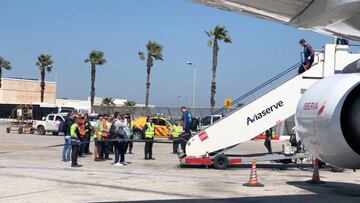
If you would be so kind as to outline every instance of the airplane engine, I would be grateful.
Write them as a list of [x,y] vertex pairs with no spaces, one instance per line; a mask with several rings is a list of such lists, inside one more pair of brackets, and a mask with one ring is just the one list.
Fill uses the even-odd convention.
[[352,74],[341,74],[332,76],[321,80],[308,89],[306,91],[298,104],[296,112],[296,130],[305,147],[316,157],[325,162],[335,166],[352,169],[360,169],[360,74],[354,73]]

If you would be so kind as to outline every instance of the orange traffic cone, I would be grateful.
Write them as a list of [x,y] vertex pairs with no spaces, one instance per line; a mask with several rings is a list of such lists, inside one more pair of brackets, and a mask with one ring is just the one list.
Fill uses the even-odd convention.
[[316,158],[314,158],[313,163],[313,175],[311,180],[306,181],[307,183],[318,184],[322,184],[326,182],[320,180],[319,170],[318,159]]
[[243,185],[243,186],[252,187],[264,187],[264,185],[258,182],[257,178],[256,165],[256,160],[254,159],[253,158],[252,163],[251,173],[250,175],[249,182],[244,184]]

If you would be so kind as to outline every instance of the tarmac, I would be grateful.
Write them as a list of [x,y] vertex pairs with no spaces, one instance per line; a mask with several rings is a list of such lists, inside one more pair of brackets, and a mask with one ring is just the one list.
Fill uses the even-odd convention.
[[[201,167],[179,167],[179,157],[171,153],[172,148],[171,144],[154,144],[153,154],[156,160],[143,160],[144,143],[134,143],[134,154],[126,154],[126,160],[132,164],[121,167],[112,166],[112,161],[94,162],[92,155],[80,158],[78,163],[84,166],[80,168],[71,168],[69,163],[61,162],[61,145],[64,141],[63,136],[18,134],[6,134],[4,129],[0,130],[0,202],[117,202],[121,201],[160,202],[276,202],[360,202],[360,173],[347,170],[341,173],[335,173],[326,168],[320,171],[321,179],[327,182],[321,185],[312,185],[304,182],[312,177],[311,164],[283,164],[264,162],[257,165],[258,181],[266,186],[261,188],[241,186],[249,180],[251,165],[245,164],[224,170]],[[262,153],[266,151],[262,140],[255,140],[240,145],[231,151],[231,153]],[[274,151],[279,151],[284,141],[272,141]]]

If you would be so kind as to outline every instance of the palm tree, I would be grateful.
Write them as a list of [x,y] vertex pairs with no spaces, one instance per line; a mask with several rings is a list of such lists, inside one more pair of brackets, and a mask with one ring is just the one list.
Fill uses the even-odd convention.
[[2,74],[2,69],[9,70],[13,69],[12,68],[12,67],[9,61],[5,60],[4,58],[0,57],[0,89],[2,86],[2,80],[1,82]]
[[115,106],[114,99],[109,97],[106,97],[105,99],[104,97],[101,103],[101,106],[105,106],[107,113],[109,113],[109,109],[110,107],[114,107]]
[[226,43],[232,43],[231,38],[228,34],[228,31],[224,26],[218,25],[214,28],[214,30],[209,31],[205,31],[205,32],[209,38],[208,42],[208,46],[211,47],[212,45],[213,49],[212,72],[211,91],[211,96],[210,100],[211,106],[211,111],[213,114],[215,103],[216,83],[216,73],[218,58],[218,52],[219,50],[218,41],[223,41]]
[[139,51],[138,54],[141,60],[143,60],[147,59],[146,67],[147,67],[146,87],[146,93],[145,106],[147,107],[149,102],[150,86],[150,77],[151,69],[153,65],[154,60],[159,60],[163,61],[163,57],[162,52],[163,48],[160,44],[156,42],[148,41],[147,45],[146,46],[147,52],[146,57],[144,53],[144,52]]
[[95,88],[96,67],[96,65],[102,65],[106,63],[106,59],[104,58],[104,54],[102,51],[98,51],[94,50],[89,54],[89,58],[85,60],[85,63],[91,62],[91,86],[90,95],[91,107],[91,111],[92,113],[94,109],[93,105],[94,106]]
[[104,106],[110,107],[111,106],[115,106],[114,99],[109,97],[105,97],[107,98],[103,98],[101,105]]
[[124,106],[128,107],[132,107],[136,105],[136,102],[134,101],[126,101],[125,103],[124,101]]
[[36,64],[39,68],[41,73],[41,85],[40,83],[41,91],[41,97],[40,101],[43,102],[44,102],[44,98],[45,84],[45,72],[51,72],[51,71],[53,67],[53,60],[51,59],[51,55],[46,54],[42,54],[38,56]]

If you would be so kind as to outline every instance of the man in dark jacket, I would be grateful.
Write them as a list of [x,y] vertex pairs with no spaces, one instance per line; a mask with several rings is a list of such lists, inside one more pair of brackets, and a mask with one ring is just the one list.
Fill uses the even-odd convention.
[[71,150],[72,148],[71,143],[70,128],[73,123],[72,113],[69,112],[65,121],[63,130],[65,143],[64,144],[62,154],[62,161],[67,162],[71,161]]
[[304,46],[304,57],[305,61],[303,63],[299,68],[298,73],[301,74],[306,71],[310,69],[314,61],[314,51],[311,46],[311,45],[306,42],[306,40],[302,39],[299,42],[299,43],[303,48]]
[[264,144],[267,149],[269,154],[273,153],[272,152],[271,144],[272,134],[272,128],[271,128],[267,130],[266,129],[265,135],[266,133],[266,137],[264,143]]
[[184,105],[182,108],[181,106],[182,116],[183,128],[186,133],[190,133],[191,128],[192,116],[190,112],[189,113],[187,109]]

